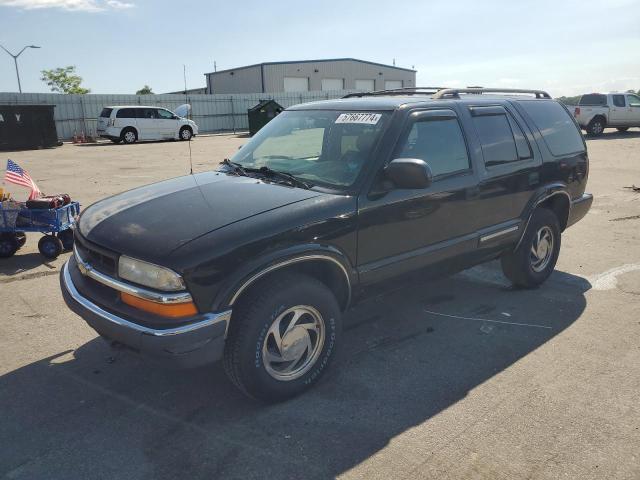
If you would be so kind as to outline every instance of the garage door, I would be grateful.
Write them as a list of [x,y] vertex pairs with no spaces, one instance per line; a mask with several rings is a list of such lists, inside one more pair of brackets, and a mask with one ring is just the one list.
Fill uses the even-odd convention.
[[400,80],[386,80],[385,83],[385,90],[402,88],[402,81]]
[[355,89],[361,91],[373,91],[375,88],[375,81],[372,79],[363,79],[359,80],[355,80]]
[[321,87],[322,91],[329,91],[344,90],[344,79],[324,78],[321,81]]
[[308,77],[284,77],[284,92],[292,92],[309,91],[309,81]]

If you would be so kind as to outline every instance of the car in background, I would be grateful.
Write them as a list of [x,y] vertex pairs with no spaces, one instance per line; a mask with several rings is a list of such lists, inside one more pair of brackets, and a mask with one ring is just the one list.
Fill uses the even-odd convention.
[[174,140],[178,139],[187,141],[198,134],[198,128],[195,122],[184,117],[189,109],[190,105],[183,105],[176,110],[178,114],[164,108],[151,106],[111,106],[103,108],[98,119],[97,128],[97,135],[103,138],[107,138],[116,143],[123,142],[129,144],[146,140]]
[[620,93],[614,92],[605,94],[594,93],[582,95],[577,105],[574,109],[574,117],[582,129],[586,130],[589,135],[594,136],[598,136],[602,134],[605,128],[612,127],[620,131],[625,131],[632,127],[640,127],[640,97],[632,93]]

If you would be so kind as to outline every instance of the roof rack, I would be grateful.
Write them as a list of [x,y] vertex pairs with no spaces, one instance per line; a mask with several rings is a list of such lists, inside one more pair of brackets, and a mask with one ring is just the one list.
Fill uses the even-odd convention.
[[537,98],[542,98],[551,99],[552,97],[545,91],[540,90],[522,89],[496,88],[483,88],[454,88],[442,89],[436,92],[432,97],[433,99],[452,98],[459,98],[459,93],[470,94],[497,93],[505,93],[509,94],[513,93],[522,94],[520,93],[529,94],[533,94]]
[[371,96],[379,96],[402,95],[431,95],[441,90],[447,89],[447,87],[405,87],[401,88],[366,92],[357,92],[348,94],[341,98],[349,98]]

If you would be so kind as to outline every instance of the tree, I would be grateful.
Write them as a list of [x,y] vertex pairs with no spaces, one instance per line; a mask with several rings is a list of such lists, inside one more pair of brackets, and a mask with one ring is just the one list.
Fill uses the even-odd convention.
[[42,75],[41,80],[47,83],[53,92],[68,94],[87,94],[91,90],[81,87],[82,77],[76,75],[76,66],[68,66],[66,67],[61,67],[49,70],[40,71]]
[[143,88],[137,91],[136,90],[136,95],[145,95],[154,94],[154,92],[152,90],[152,88],[145,84]]

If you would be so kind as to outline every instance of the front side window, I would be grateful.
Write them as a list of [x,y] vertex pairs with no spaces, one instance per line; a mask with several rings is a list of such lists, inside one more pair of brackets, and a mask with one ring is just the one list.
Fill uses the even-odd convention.
[[613,102],[614,106],[619,107],[625,107],[625,100],[624,95],[613,95]]
[[307,111],[284,111],[265,126],[230,159],[246,169],[259,169],[263,167],[292,174],[297,178],[318,185],[335,189],[345,189],[353,184],[364,167],[372,158],[374,146],[390,116],[390,112],[347,112],[316,110]]
[[170,112],[166,110],[162,109],[158,109],[157,111],[159,119],[173,119],[174,115]]
[[640,97],[639,97],[636,95],[628,95],[626,96],[630,107],[640,107]]
[[438,118],[434,117],[416,121],[409,132],[396,157],[401,158],[414,158],[424,160],[430,167],[434,176],[444,175],[467,170],[470,166],[465,141],[457,118]]

